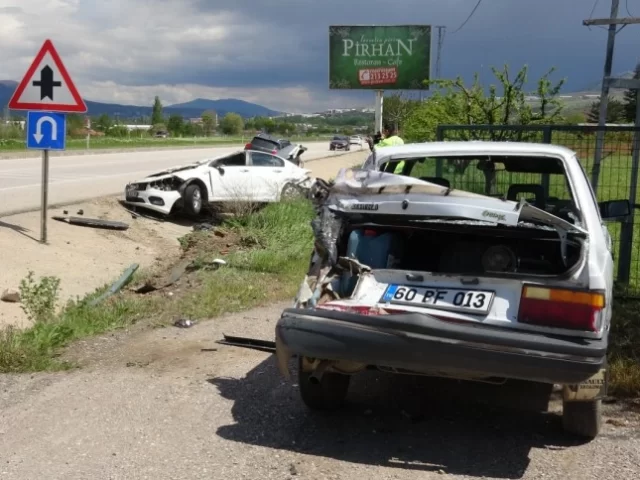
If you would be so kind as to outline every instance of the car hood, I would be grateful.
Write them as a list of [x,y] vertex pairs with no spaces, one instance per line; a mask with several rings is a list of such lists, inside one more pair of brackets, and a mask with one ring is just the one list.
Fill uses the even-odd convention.
[[558,230],[587,235],[587,231],[579,224],[574,224],[531,205],[523,200],[519,202],[497,198],[462,190],[452,189],[433,183],[409,177],[371,170],[351,169],[341,169],[325,203],[333,210],[355,213],[366,213],[386,215],[398,215],[423,219],[452,219],[464,221],[487,222],[515,226],[523,222],[543,225]]
[[174,177],[180,178],[184,180],[192,177],[201,170],[206,167],[207,161],[199,162],[189,165],[174,167],[155,173],[149,175],[139,182],[161,180],[165,178]]

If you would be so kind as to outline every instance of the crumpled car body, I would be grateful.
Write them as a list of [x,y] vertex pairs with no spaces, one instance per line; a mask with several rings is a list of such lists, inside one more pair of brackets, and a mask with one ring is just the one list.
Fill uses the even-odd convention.
[[[314,250],[307,275],[302,282],[293,307],[284,311],[276,327],[277,357],[282,374],[289,375],[289,358],[299,357],[300,390],[305,403],[312,408],[334,408],[344,400],[348,376],[370,367],[389,372],[491,382],[517,380],[550,386],[562,384],[567,412],[593,405],[604,396],[607,346],[612,307],[613,271],[610,236],[601,219],[597,203],[574,152],[550,145],[468,142],[389,147],[371,155],[362,169],[341,170],[334,183],[318,182],[312,189],[317,215],[312,224],[315,237]],[[483,169],[498,167],[510,178],[540,170],[541,177],[563,175],[569,198],[549,205],[453,188],[442,178],[424,178],[392,174],[400,160],[411,170],[440,157],[463,182],[478,172],[466,169],[473,163]],[[592,437],[599,428],[599,416],[591,418],[572,414],[566,429]]]
[[131,182],[125,188],[125,202],[130,205],[152,210],[165,215],[182,209],[192,214],[197,214],[210,203],[243,202],[266,203],[279,201],[284,196],[291,194],[305,194],[313,183],[310,170],[306,170],[277,155],[259,151],[247,150],[204,160],[188,165],[175,167],[155,173],[143,179]]

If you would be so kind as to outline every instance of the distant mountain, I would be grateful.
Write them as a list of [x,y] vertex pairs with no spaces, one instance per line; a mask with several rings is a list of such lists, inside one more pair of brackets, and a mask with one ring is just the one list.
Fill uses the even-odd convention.
[[[230,112],[237,113],[246,118],[256,116],[275,116],[280,113],[263,106],[235,99],[225,99],[217,100],[197,99],[191,102],[163,107],[163,111],[166,115],[177,114],[187,118],[197,118],[206,110],[214,110],[220,117]],[[89,101],[85,99],[89,115],[94,116],[105,114],[112,116],[118,115],[120,119],[138,119],[151,116],[152,106],[144,106],[113,104]],[[0,109],[4,108],[8,103],[18,83],[10,80],[0,80]],[[15,111],[14,115],[23,116],[24,112]]]
[[261,116],[276,116],[282,113],[259,105],[236,99],[226,99],[212,100],[199,98],[189,102],[172,105],[166,108],[179,109],[195,109],[203,111],[206,110],[213,110],[221,114],[221,112],[235,112],[244,117]]
[[[592,83],[585,85],[585,88],[575,91],[582,93],[591,92],[595,92],[599,94],[601,90],[602,79],[595,81],[595,79]],[[633,78],[634,72],[632,71],[625,71],[627,72],[617,73],[612,75],[613,77],[618,78],[630,79]]]

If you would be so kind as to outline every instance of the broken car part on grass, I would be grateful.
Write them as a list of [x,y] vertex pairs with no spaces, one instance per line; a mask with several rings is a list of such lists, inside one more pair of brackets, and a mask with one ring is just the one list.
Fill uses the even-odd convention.
[[[295,306],[284,311],[276,327],[276,351],[280,370],[288,376],[289,357],[298,356],[301,399],[311,408],[337,408],[347,394],[350,375],[371,367],[394,373],[406,373],[477,381],[516,380],[546,385],[563,384],[564,420],[567,431],[593,437],[600,429],[599,403],[606,390],[606,357],[613,285],[613,266],[610,237],[601,220],[597,203],[575,153],[558,146],[496,142],[430,142],[375,150],[362,169],[343,169],[332,184],[318,182],[311,188],[317,214],[312,223],[315,242],[309,269],[296,297]],[[517,199],[517,192],[535,196],[534,200]],[[439,170],[449,178],[428,176]],[[549,186],[538,184],[547,176]]]

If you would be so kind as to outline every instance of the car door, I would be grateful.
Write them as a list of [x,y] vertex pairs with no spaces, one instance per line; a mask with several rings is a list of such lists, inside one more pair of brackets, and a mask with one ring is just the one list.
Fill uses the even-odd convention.
[[266,202],[277,201],[280,192],[286,181],[286,173],[285,162],[282,158],[267,153],[252,151],[250,153],[251,167],[251,183],[256,200]]
[[210,192],[209,201],[214,202],[241,200],[251,195],[251,185],[250,170],[248,158],[248,152],[243,151],[212,161],[209,165]]

